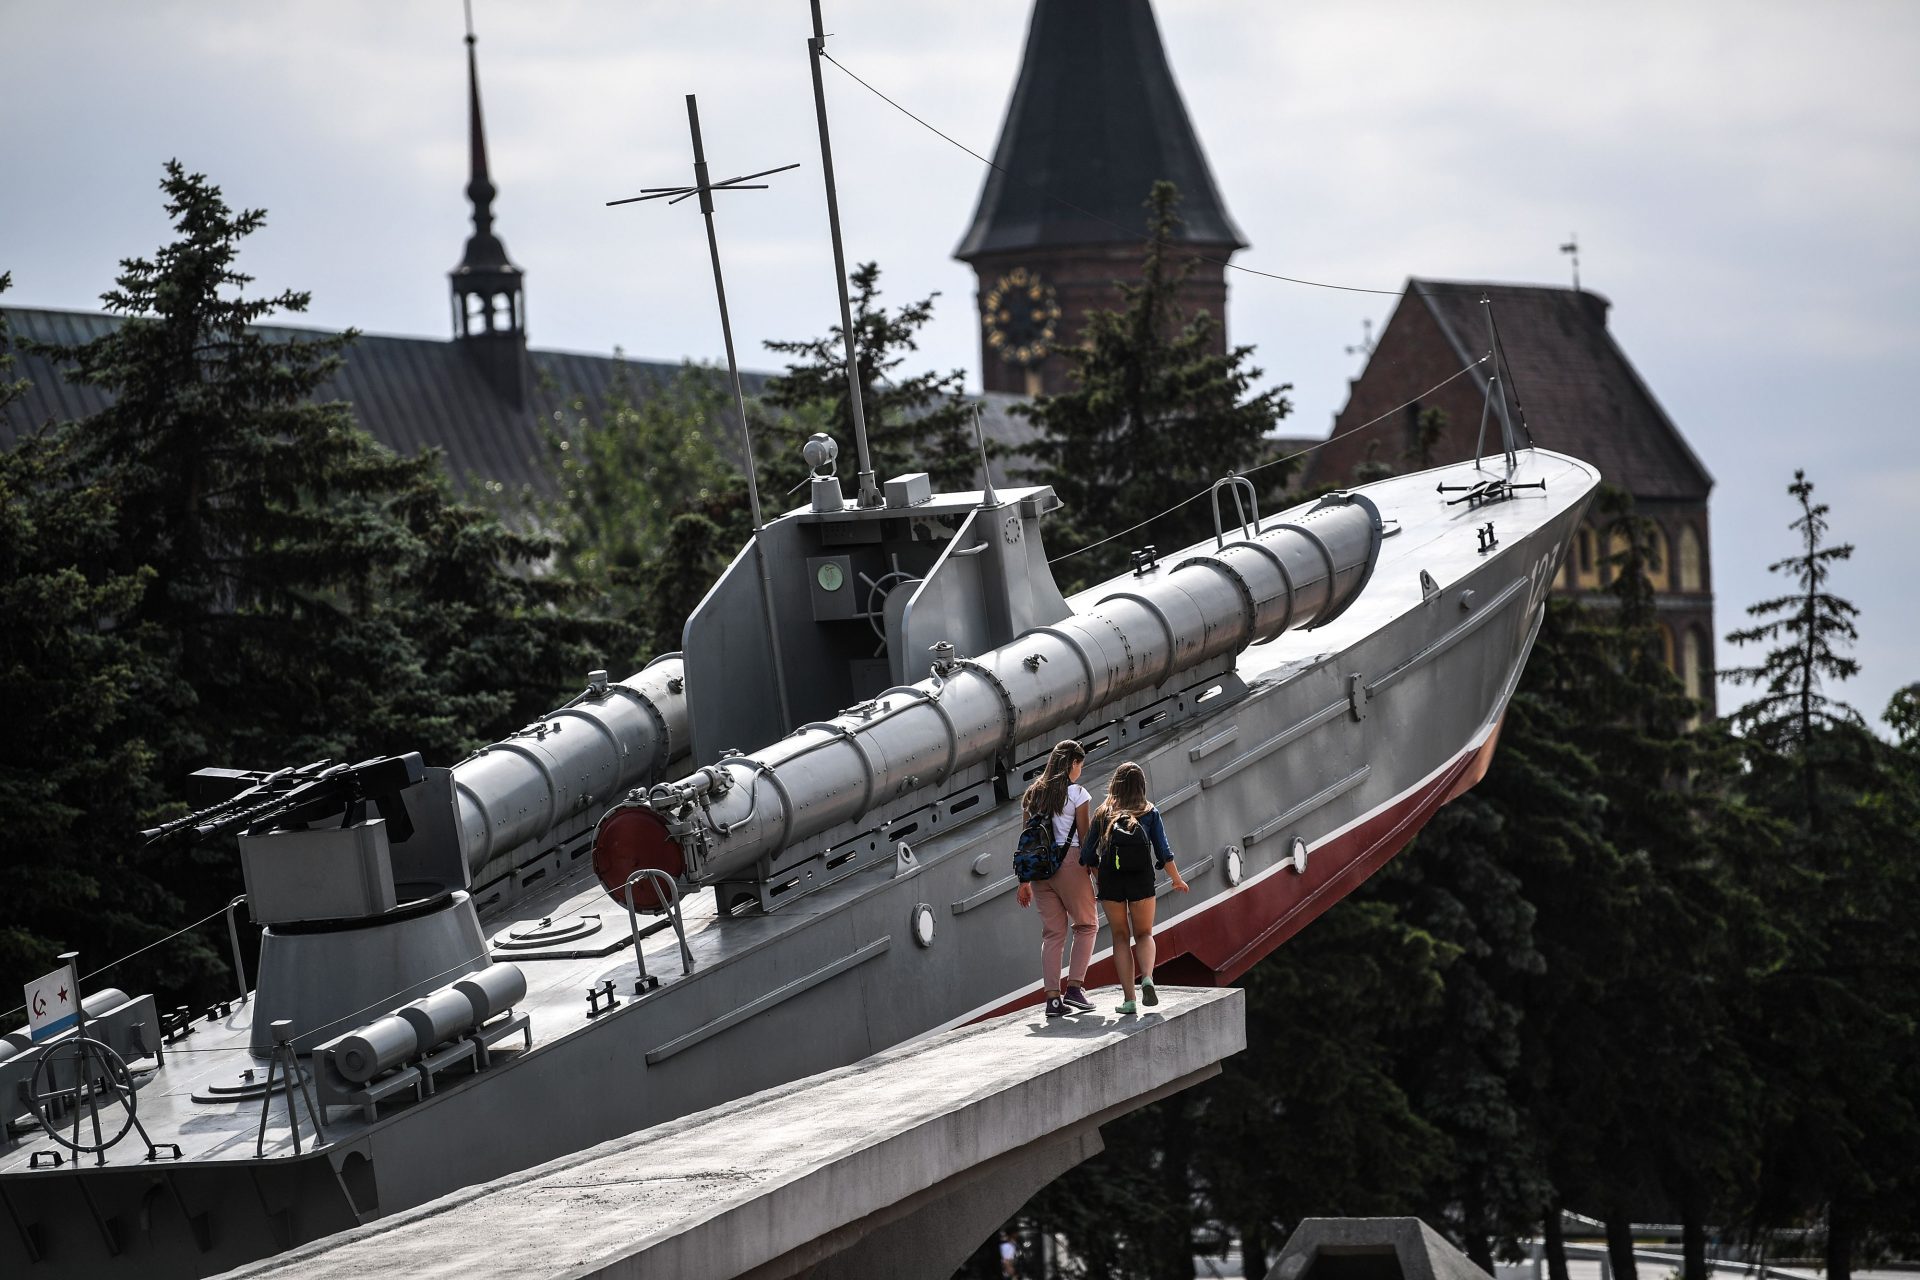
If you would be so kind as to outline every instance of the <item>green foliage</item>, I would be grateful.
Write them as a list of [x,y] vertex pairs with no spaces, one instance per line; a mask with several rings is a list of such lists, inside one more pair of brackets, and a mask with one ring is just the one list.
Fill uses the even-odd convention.
[[723,450],[721,436],[732,429],[732,401],[723,376],[712,368],[687,366],[669,379],[638,382],[624,371],[616,376],[595,417],[583,398],[576,397],[546,430],[558,498],[534,501],[535,515],[556,538],[555,566],[596,593],[602,612],[624,621],[631,630],[625,665],[631,666],[651,655],[678,650],[685,621],[746,534],[744,481]]
[[[977,482],[979,462],[974,443],[971,407],[963,395],[964,373],[958,369],[942,374],[929,371],[902,378],[898,372],[918,346],[918,332],[931,319],[934,294],[890,312],[881,304],[878,264],[865,263],[851,274],[851,302],[866,432],[877,484],[903,472],[928,471],[935,490],[964,488]],[[858,465],[844,351],[844,329],[836,324],[823,338],[765,342],[767,348],[790,358],[785,372],[768,381],[764,404],[790,417],[770,424],[779,452],[763,461],[762,474],[776,478],[805,475],[797,466],[799,443],[815,429],[832,433],[841,448],[839,473],[849,498],[855,497]]]
[[[162,187],[177,237],[152,258],[127,259],[104,303],[124,320],[89,344],[41,348],[111,400],[93,419],[54,427],[11,451],[4,464],[7,582],[15,605],[0,621],[16,740],[45,753],[47,741],[64,741],[57,763],[33,779],[9,774],[0,831],[10,869],[38,861],[64,868],[61,886],[14,918],[29,950],[48,942],[83,947],[94,961],[163,933],[224,903],[239,885],[232,848],[140,850],[136,830],[176,805],[187,773],[207,765],[261,767],[416,749],[442,764],[545,708],[601,658],[605,629],[562,611],[577,592],[565,577],[534,574],[552,548],[452,499],[438,457],[398,458],[356,427],[348,406],[313,402],[354,336],[295,340],[254,327],[278,312],[304,310],[305,293],[248,299],[238,246],[265,221],[259,210],[232,212],[206,178],[169,162]],[[188,966],[182,982],[206,974],[205,946],[187,939],[158,960]],[[182,903],[151,888],[175,885]]]
[[[1920,926],[1909,906],[1920,889],[1920,862],[1913,855],[1920,808],[1913,751],[1875,736],[1853,710],[1823,694],[1822,680],[1846,678],[1858,669],[1845,647],[1854,637],[1855,607],[1831,590],[1831,571],[1853,548],[1827,545],[1827,506],[1812,502],[1812,484],[1798,471],[1789,491],[1801,508],[1792,526],[1802,549],[1771,567],[1793,580],[1794,592],[1754,605],[1748,612],[1768,621],[1729,637],[1736,643],[1771,643],[1762,662],[1733,674],[1763,690],[1732,718],[1744,731],[1748,794],[1785,832],[1777,855],[1757,867],[1764,911],[1780,925],[1784,952],[1753,979],[1754,1041],[1767,1101],[1752,1212],[1754,1224],[1769,1227],[1818,1213],[1825,1217],[1828,1271],[1843,1280],[1856,1254],[1920,1220],[1920,1186],[1912,1156],[1920,1147]],[[1909,700],[1896,695],[1888,717],[1897,732]]]
[[[1111,576],[1126,564],[1128,550],[1149,542],[1168,549],[1186,546],[1213,530],[1204,490],[1230,470],[1247,471],[1271,454],[1266,437],[1290,411],[1289,385],[1253,392],[1264,371],[1251,365],[1252,346],[1215,353],[1220,321],[1204,312],[1183,318],[1177,288],[1198,264],[1169,245],[1178,227],[1178,193],[1171,183],[1160,182],[1147,200],[1149,236],[1138,280],[1120,284],[1123,309],[1088,314],[1080,345],[1058,352],[1070,365],[1075,389],[1015,409],[1030,419],[1040,434],[1026,451],[1031,461],[1025,479],[1052,485],[1064,504],[1055,552],[1113,539],[1062,564],[1062,585],[1071,588]],[[1276,464],[1260,475],[1264,502],[1273,503],[1291,468]],[[1125,539],[1116,536],[1148,520],[1152,524]],[[1177,512],[1160,513],[1194,494]]]

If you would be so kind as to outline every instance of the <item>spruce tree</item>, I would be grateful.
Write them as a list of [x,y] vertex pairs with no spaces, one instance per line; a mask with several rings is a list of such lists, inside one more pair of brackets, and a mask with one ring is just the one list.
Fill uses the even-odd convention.
[[624,666],[679,648],[684,622],[746,535],[744,483],[720,442],[732,428],[733,406],[722,375],[710,368],[688,365],[669,378],[640,380],[622,370],[596,408],[575,395],[560,421],[545,428],[557,497],[534,500],[535,515],[556,538],[555,566],[595,593],[600,610],[630,627]]
[[[208,179],[169,162],[162,185],[177,238],[151,258],[126,259],[105,305],[123,319],[89,344],[41,348],[111,400],[94,418],[57,426],[31,458],[37,501],[72,525],[86,512],[92,526],[50,554],[93,590],[117,589],[110,623],[71,618],[65,644],[83,645],[89,625],[134,644],[142,669],[136,696],[118,709],[115,731],[141,746],[157,793],[128,785],[144,804],[180,793],[187,772],[210,764],[256,768],[415,749],[441,764],[539,713],[605,661],[602,628],[563,609],[575,592],[565,577],[532,573],[552,548],[453,500],[437,454],[401,459],[355,426],[350,406],[314,400],[349,348],[353,334],[311,338],[258,328],[277,312],[305,310],[305,293],[249,299],[237,261],[241,242],[265,223],[260,210],[232,211]],[[151,877],[178,886],[192,915],[225,901],[239,883],[233,849],[169,849]],[[115,834],[71,855],[96,867],[137,854],[136,829],[157,813],[121,812]]]
[[[880,267],[866,262],[851,274],[855,347],[867,437],[877,484],[903,472],[926,471],[936,490],[976,487],[979,467],[972,425],[972,408],[963,394],[964,373],[957,369],[944,374],[928,371],[902,377],[901,369],[918,346],[918,333],[931,318],[937,293],[890,311],[881,303]],[[835,325],[822,338],[765,342],[766,348],[789,358],[785,372],[769,380],[763,398],[765,406],[790,416],[768,424],[781,452],[761,460],[767,476],[805,475],[794,467],[800,442],[815,429],[834,434],[841,450],[839,473],[849,498],[853,498],[857,458],[841,326]]]
[[1764,621],[1728,635],[1731,644],[1774,644],[1760,664],[1729,669],[1722,674],[1735,683],[1763,685],[1763,692],[1734,715],[1735,726],[1773,753],[1794,759],[1807,822],[1817,824],[1822,757],[1818,748],[1822,729],[1863,723],[1857,711],[1824,693],[1825,680],[1845,680],[1858,672],[1858,663],[1841,649],[1857,640],[1856,607],[1827,589],[1833,566],[1852,557],[1853,545],[1827,542],[1829,506],[1812,502],[1813,484],[1798,469],[1788,490],[1802,510],[1791,526],[1802,544],[1797,554],[1774,562],[1768,571],[1787,575],[1795,584],[1794,591],[1750,605],[1748,615]]
[[[64,949],[81,949],[83,971],[163,937],[187,917],[183,902],[154,879],[152,862],[128,838],[143,814],[163,798],[154,775],[154,751],[135,721],[142,702],[186,702],[174,673],[155,658],[152,631],[132,618],[156,578],[144,565],[122,572],[109,567],[118,492],[110,476],[90,475],[73,487],[72,438],[41,428],[0,453],[0,706],[6,707],[10,730],[0,742],[0,939],[0,971],[42,973]],[[148,957],[165,987],[179,991],[217,971],[218,962],[204,940],[190,935]],[[0,411],[26,388],[11,377],[5,314],[0,311]],[[0,273],[0,293],[11,282]]]
[[[1058,558],[1081,547],[1059,570],[1064,586],[1099,581],[1126,565],[1128,550],[1150,543],[1170,552],[1213,532],[1205,489],[1230,471],[1246,471],[1271,456],[1267,436],[1289,412],[1288,385],[1253,391],[1264,371],[1252,365],[1250,345],[1215,354],[1220,321],[1205,312],[1182,316],[1177,289],[1198,264],[1171,243],[1180,224],[1177,189],[1160,181],[1148,198],[1147,241],[1138,279],[1119,283],[1122,308],[1089,312],[1079,345],[1060,349],[1075,385],[1071,391],[1016,408],[1038,428],[1038,438],[1025,449],[1031,462],[1024,478],[1051,485],[1065,505],[1049,549]],[[1271,465],[1257,478],[1265,510],[1271,510],[1291,468]],[[1232,521],[1232,503],[1223,499],[1223,520]]]
[[1920,1060],[1915,1033],[1920,1014],[1920,927],[1909,905],[1920,892],[1920,861],[1913,857],[1913,833],[1920,825],[1910,752],[1874,736],[1856,711],[1825,694],[1823,681],[1845,679],[1859,668],[1846,649],[1855,637],[1856,608],[1832,590],[1832,567],[1850,556],[1852,547],[1828,543],[1828,507],[1812,500],[1813,485],[1798,471],[1789,492],[1801,509],[1792,525],[1800,550],[1770,567],[1792,580],[1794,590],[1748,609],[1762,623],[1730,636],[1736,644],[1771,643],[1762,662],[1729,674],[1762,690],[1732,717],[1746,747],[1746,789],[1753,805],[1774,815],[1787,831],[1779,857],[1756,864],[1753,877],[1787,954],[1755,978],[1753,1029],[1769,1102],[1754,1199],[1753,1224],[1765,1229],[1814,1217],[1824,1226],[1827,1273],[1836,1280],[1847,1280],[1857,1253],[1920,1218],[1920,1186],[1911,1155],[1920,1145]]

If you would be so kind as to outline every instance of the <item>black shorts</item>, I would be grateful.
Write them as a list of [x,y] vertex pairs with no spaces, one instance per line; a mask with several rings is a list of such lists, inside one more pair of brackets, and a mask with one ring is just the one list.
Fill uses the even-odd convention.
[[1116,871],[1103,869],[1098,872],[1098,896],[1100,900],[1130,903],[1155,898],[1156,874],[1153,870],[1133,871]]

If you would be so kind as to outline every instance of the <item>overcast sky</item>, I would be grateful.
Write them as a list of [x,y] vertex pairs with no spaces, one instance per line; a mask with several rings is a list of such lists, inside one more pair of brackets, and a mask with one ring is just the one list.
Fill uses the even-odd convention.
[[[1235,261],[1271,272],[1396,291],[1408,276],[1562,284],[1570,278],[1560,244],[1579,233],[1582,283],[1610,297],[1615,336],[1718,481],[1711,505],[1719,630],[1739,626],[1745,605],[1775,590],[1764,566],[1792,550],[1787,482],[1804,465],[1833,509],[1834,535],[1860,544],[1834,585],[1862,607],[1861,677],[1839,691],[1875,717],[1894,688],[1920,678],[1920,581],[1911,513],[1920,494],[1915,368],[1920,364],[1920,3],[1279,3],[1274,0],[1161,0],[1156,9],[1175,73],[1229,209],[1253,246]],[[446,337],[447,279],[467,234],[463,19],[455,1],[0,0],[0,270],[13,271],[12,304],[91,309],[120,257],[151,252],[167,235],[155,185],[168,156],[209,174],[236,203],[270,211],[242,261],[264,289],[311,289],[314,324]],[[837,318],[808,76],[806,0],[475,3],[499,232],[526,276],[533,344],[659,359],[718,359],[721,349],[699,219],[691,204],[606,209],[603,201],[690,175],[683,94],[698,92],[708,154],[718,174],[801,162],[767,191],[725,197],[720,233],[742,362],[771,368],[757,341],[821,334]],[[981,167],[827,67],[848,256],[879,261],[894,301],[942,292],[922,350],[929,364],[979,377],[971,272],[950,259],[980,190]],[[974,150],[990,153],[1022,51],[1028,0],[825,0],[831,53]],[[1344,352],[1393,300],[1230,275],[1229,332],[1296,393],[1290,433],[1323,435],[1360,361]]]

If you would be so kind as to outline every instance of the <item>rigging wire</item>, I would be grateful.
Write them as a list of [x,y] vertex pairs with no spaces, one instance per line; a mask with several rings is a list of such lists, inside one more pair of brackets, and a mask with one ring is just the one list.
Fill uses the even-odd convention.
[[[229,907],[222,906],[202,919],[187,925],[166,936],[139,948],[80,977],[81,982],[93,978],[147,951],[164,944],[225,914]],[[0,1016],[0,1021],[10,1020],[12,1016],[26,1011],[28,1007],[24,1004]]]
[[[1237,474],[1248,475],[1302,457],[1338,440],[1367,429],[1399,413],[1491,359],[1489,354],[1467,364],[1425,391],[1366,422],[1292,453],[1263,462]],[[1210,485],[1164,510],[1112,535],[1049,559],[1048,564],[1053,565],[1122,537],[1181,509],[1212,491]]]
[[[840,63],[822,49],[820,56],[866,90],[925,129],[992,169],[1034,190],[1048,199],[1087,218],[1120,231],[1130,238],[1138,239],[1144,244],[1170,244],[1156,237],[1140,235],[1138,229],[1125,226],[1043,189],[1036,183],[1002,166],[936,127]],[[1338,291],[1398,297],[1401,291],[1353,286],[1286,276],[1249,267],[1201,254],[1193,254],[1194,259],[1247,274],[1299,285]]]

